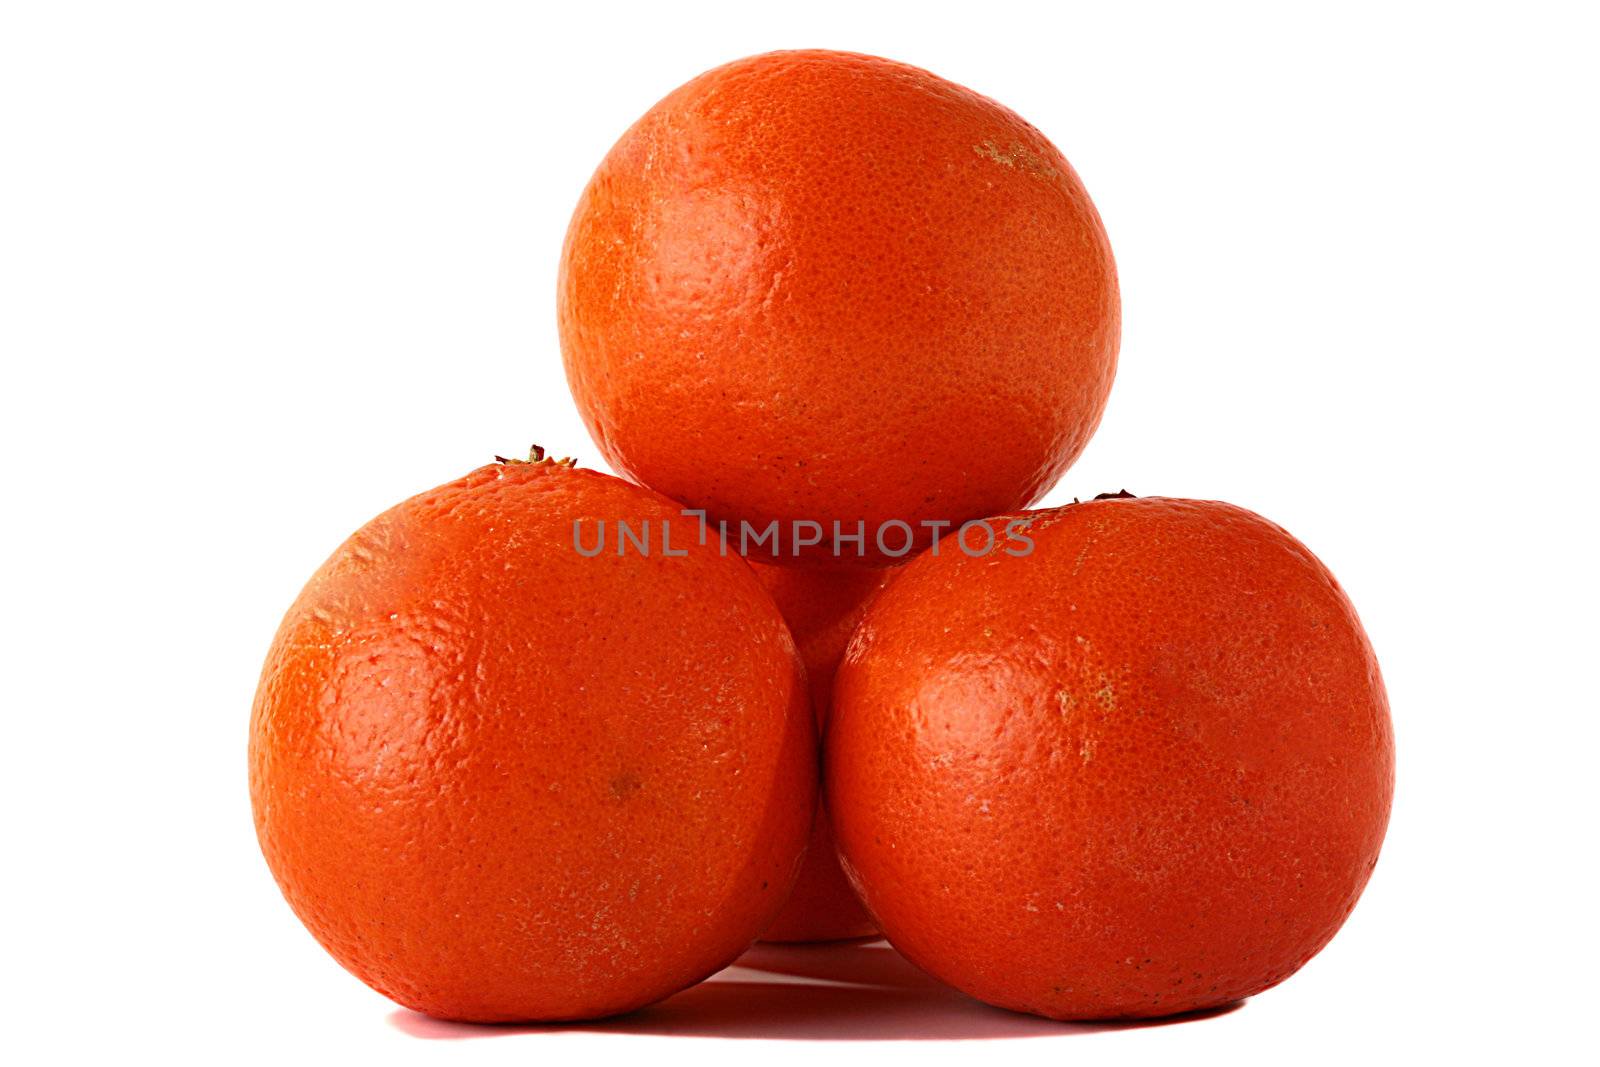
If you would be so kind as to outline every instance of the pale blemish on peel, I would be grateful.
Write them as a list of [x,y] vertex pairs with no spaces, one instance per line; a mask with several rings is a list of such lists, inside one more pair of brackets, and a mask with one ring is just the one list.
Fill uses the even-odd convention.
[[986,140],[972,147],[975,153],[998,164],[1023,171],[1041,180],[1054,181],[1060,177],[1058,171],[1045,160],[1029,150],[1026,146],[1019,142],[1013,142],[1008,149],[1003,149],[990,140]]

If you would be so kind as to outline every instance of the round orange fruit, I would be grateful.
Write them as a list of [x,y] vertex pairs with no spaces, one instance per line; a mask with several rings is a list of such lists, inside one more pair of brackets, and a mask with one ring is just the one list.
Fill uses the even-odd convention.
[[1217,502],[1119,497],[1032,514],[1030,554],[971,558],[959,552],[916,559],[870,606],[840,667],[826,745],[828,803],[847,870],[893,945],[929,973],[989,1003],[1060,1019],[1155,1016],[1216,1006],[1259,992],[1289,977],[1328,942],[1352,910],[1376,862],[1387,824],[1393,781],[1393,743],[1387,702],[1376,660],[1354,610],[1327,568],[1285,531],[1249,511]]
[[[314,575],[282,623],[263,670],[250,729],[250,784],[258,836],[267,860],[293,910],[328,951],[360,979],[405,1006],[441,1018],[482,1021],[583,1019],[626,1011],[669,995],[717,971],[750,945],[783,904],[798,870],[816,804],[815,733],[799,657],[782,619],[746,564],[688,538],[663,547],[661,525],[680,516],[677,505],[610,476],[545,461],[499,463],[406,501],[356,532]],[[653,538],[648,556],[614,534],[618,520]],[[603,522],[609,542],[591,557],[575,547],[593,548]]]
[[[1073,168],[1044,135],[1004,106],[920,69],[877,57],[826,51],[790,51],[745,58],[701,75],[667,96],[621,137],[582,192],[562,251],[557,309],[567,380],[592,436],[611,465],[631,478],[713,516],[762,529],[779,522],[787,555],[794,522],[819,522],[830,546],[835,521],[845,537],[866,529],[869,559],[893,561],[875,535],[887,522],[903,522],[925,546],[938,524],[1024,508],[1051,487],[1084,447],[1100,420],[1114,374],[1120,329],[1119,295],[1111,250],[1096,210]],[[897,547],[904,534],[891,529],[885,543]]]
[[[851,636],[872,598],[886,585],[895,571],[859,566],[784,566],[754,562],[757,577],[772,596],[789,627],[803,660],[819,730],[826,727],[835,673]],[[866,937],[877,934],[879,929],[864,909],[840,868],[826,807],[820,798],[807,855],[788,901],[763,934],[763,940],[787,942],[827,941]]]

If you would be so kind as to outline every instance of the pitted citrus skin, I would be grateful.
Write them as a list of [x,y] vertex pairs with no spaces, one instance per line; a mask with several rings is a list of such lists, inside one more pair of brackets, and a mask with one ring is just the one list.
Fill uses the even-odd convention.
[[1081,452],[1099,422],[1114,375],[1120,330],[1119,296],[1111,251],[1094,205],[1066,159],[1037,129],[995,102],[917,68],[875,57],[827,51],[790,51],[750,57],[710,71],[670,94],[627,131],[601,164],[579,200],[562,252],[558,306],[562,350],[571,389],[594,440],[617,471],[716,517],[765,527],[768,522],[867,523],[869,556],[887,564],[872,535],[887,520],[907,521],[927,544],[926,520],[963,520],[1025,508],[1046,491]]
[[[783,566],[756,562],[752,568],[783,614],[804,662],[819,731],[826,729],[835,673],[854,630],[874,596],[887,585],[896,571],[858,566]],[[833,941],[878,935],[878,927],[864,909],[840,868],[827,809],[819,797],[818,811],[803,866],[788,901],[762,936],[763,940],[783,942]]]
[[375,519],[343,545],[313,577],[283,622],[263,671],[250,728],[251,793],[260,845],[290,905],[324,947],[359,978],[406,1007],[442,1018],[481,1021],[584,1019],[622,1012],[667,996],[717,971],[747,947],[778,912],[797,873],[816,802],[815,732],[798,654],[778,612],[747,566],[683,539],[684,557],[611,552],[585,559],[573,549],[573,522],[681,520],[677,505],[613,477],[546,462],[497,464],[414,498]]
[[894,946],[928,972],[989,1003],[1060,1019],[1157,1016],[1221,1005],[1264,990],[1292,974],[1327,943],[1348,916],[1373,869],[1386,828],[1393,785],[1393,743],[1387,701],[1375,657],[1352,606],[1328,570],[1287,532],[1247,510],[1217,502],[1150,498],[1101,500],[1033,514],[1031,556],[923,555],[870,606],[840,669],[826,744],[828,802],[847,870]]

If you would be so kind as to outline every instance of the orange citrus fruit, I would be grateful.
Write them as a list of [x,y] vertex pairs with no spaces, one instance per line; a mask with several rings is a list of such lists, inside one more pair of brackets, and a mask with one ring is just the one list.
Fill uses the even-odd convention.
[[959,552],[918,557],[869,607],[840,669],[826,744],[828,805],[847,869],[893,945],[929,973],[989,1003],[1057,1018],[1154,1016],[1216,1006],[1259,992],[1289,977],[1332,938],[1354,906],[1376,862],[1387,823],[1393,784],[1393,743],[1387,701],[1373,650],[1348,599],[1327,569],[1287,532],[1248,511],[1222,503],[1152,498],[1100,500],[1031,515],[1032,553],[971,558]]
[[874,534],[887,521],[904,521],[925,545],[933,532],[922,523],[965,520],[1023,508],[1046,492],[1080,453],[1099,422],[1114,374],[1121,326],[1113,256],[1099,217],[1073,167],[1041,132],[1002,105],[923,70],[881,58],[830,51],[789,51],[742,59],[697,77],[660,101],[617,141],[581,195],[561,255],[558,309],[563,358],[577,405],[606,460],[627,476],[716,517],[765,527],[812,521],[851,534],[866,526],[869,557],[885,561]]
[[[804,662],[819,730],[826,727],[835,673],[851,635],[873,597],[887,584],[895,571],[861,566],[784,566],[756,563],[754,570],[784,616]],[[841,870],[826,808],[819,795],[818,810],[804,864],[787,903],[764,933],[763,940],[793,942],[837,940],[864,937],[879,933]]]
[[[747,566],[685,536],[670,555],[660,551],[660,523],[679,518],[678,506],[617,478],[547,462],[495,464],[406,501],[356,532],[314,575],[283,621],[262,673],[251,724],[250,781],[257,831],[268,862],[292,908],[324,947],[357,977],[408,1008],[443,1018],[485,1021],[582,1019],[622,1012],[670,995],[727,965],[768,926],[795,879],[816,806],[815,734],[799,656],[778,612]],[[651,524],[657,550],[579,554],[573,524]]]

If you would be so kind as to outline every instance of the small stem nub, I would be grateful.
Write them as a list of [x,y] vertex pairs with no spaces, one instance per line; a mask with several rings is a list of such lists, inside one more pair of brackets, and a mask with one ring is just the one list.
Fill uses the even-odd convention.
[[498,455],[493,456],[495,461],[503,465],[523,464],[534,465],[548,464],[559,467],[575,467],[576,459],[569,457],[557,459],[547,458],[545,449],[537,443],[530,447],[529,455],[526,460],[510,458]]

